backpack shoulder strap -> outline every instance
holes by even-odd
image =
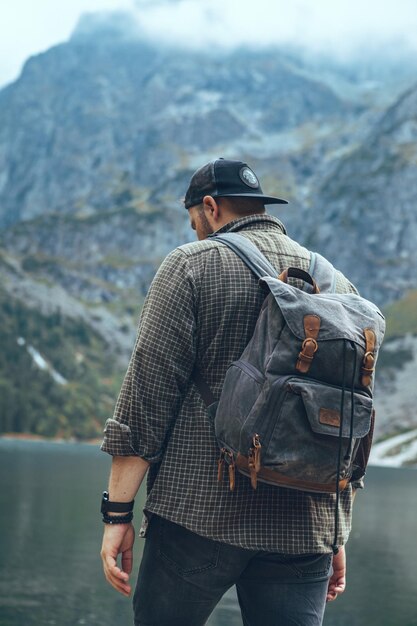
[[[334,293],[336,288],[336,271],[332,264],[319,253],[311,252],[310,264],[308,272],[314,279],[320,288],[320,292]]]
[[[266,276],[277,278],[277,271],[255,245],[247,238],[236,233],[224,233],[212,237],[213,240],[225,244],[239,256],[258,278],[262,278]]]
[[[266,276],[277,277],[277,273],[275,269],[257,247],[257,246],[244,236],[234,233],[223,233],[225,234],[214,235],[210,238],[227,246],[240,257],[259,279]],[[192,371],[191,378],[199,392],[207,408],[216,406],[214,395],[201,373],[199,369],[195,366]]]
[[[217,235],[213,235],[212,239],[226,245],[238,255],[254,273],[258,278],[262,278],[266,276],[277,278],[277,271],[260,251],[256,245],[247,238],[237,233],[224,233]],[[335,292],[336,280],[336,271],[332,264],[319,253],[311,252],[310,264],[308,272],[319,286],[321,292]],[[304,289],[308,290],[311,289],[309,285],[305,284]]]

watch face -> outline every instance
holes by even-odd
[[[109,500],[109,496],[108,492],[104,491],[102,495],[101,505],[101,509],[100,509],[102,514],[106,513],[107,509],[107,506],[106,506]]]
[[[103,494],[101,502],[101,513],[124,513],[128,514],[133,512],[134,500],[127,502],[115,502],[109,500],[109,493],[105,491]]]

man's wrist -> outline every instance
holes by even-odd
[[[131,524],[133,517],[133,510],[128,513],[118,514],[113,514],[103,513],[102,519],[105,524],[113,525],[120,524]]]
[[[104,491],[102,495],[101,508],[101,514],[118,513],[126,515],[133,511],[134,503],[134,499],[128,502],[121,502],[111,501],[108,491]]]
[[[129,524],[133,518],[133,512],[134,500],[127,502],[119,502],[111,501],[108,492],[104,491],[102,496],[101,507],[102,521],[106,524]]]

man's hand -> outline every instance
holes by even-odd
[[[105,524],[101,553],[103,564],[104,573],[107,580],[114,588],[125,596],[129,596],[131,592],[131,587],[128,583],[133,563],[133,546],[135,538],[135,532],[132,524]],[[138,456],[113,456],[109,485],[110,502],[129,502],[134,499],[149,466],[148,462]],[[117,557],[121,553],[121,569],[117,564]]]
[[[131,592],[131,587],[128,583],[133,563],[133,546],[135,538],[135,533],[133,524],[105,524],[101,553],[103,564],[104,573],[107,580],[117,591],[126,596],[129,596]],[[117,557],[121,552],[121,569],[117,564]]]
[[[338,596],[340,594],[344,592],[346,585],[346,559],[344,546],[341,546],[337,555],[333,555],[333,573],[329,580],[326,602],[334,601]]]

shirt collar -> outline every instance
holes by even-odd
[[[285,227],[279,219],[273,216],[266,214],[254,214],[249,216],[238,218],[226,224],[209,236],[210,237],[214,237],[218,234],[229,232],[236,232],[240,230],[277,230],[281,231],[280,234],[287,234]]]

